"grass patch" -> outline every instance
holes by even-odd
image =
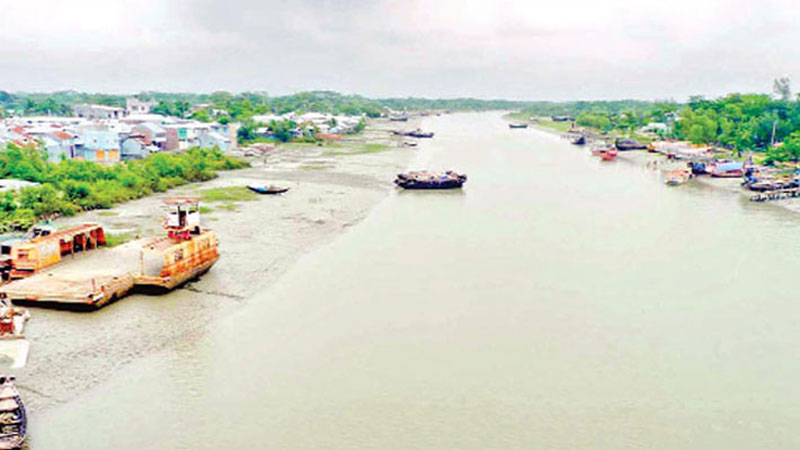
[[[551,120],[547,119],[541,119],[533,125],[555,130],[564,133],[569,131],[571,127],[572,122],[555,122]]]
[[[124,233],[106,233],[106,246],[110,248],[118,246],[130,241],[135,237],[135,233],[131,232],[126,232]]]
[[[245,187],[235,186],[230,187],[222,187],[205,189],[198,192],[203,202],[230,202],[255,200],[257,195]]]
[[[226,202],[219,205],[217,205],[217,209],[228,211],[234,211],[238,210],[238,206],[236,203],[230,202]]]
[[[390,145],[378,143],[366,143],[348,148],[344,146],[340,149],[326,151],[324,154],[329,156],[350,155],[356,155],[378,153],[386,151],[391,149]]]
[[[213,212],[214,209],[211,207],[203,205],[204,206],[200,206],[199,211],[201,214],[205,214]]]

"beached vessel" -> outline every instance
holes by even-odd
[[[271,186],[261,185],[249,185],[246,187],[250,190],[259,194],[265,194],[270,195],[281,194],[286,192],[290,189],[287,187],[282,187],[270,185]]]
[[[647,144],[642,143],[634,140],[628,139],[617,139],[615,143],[615,147],[620,151],[642,150],[646,150],[648,148]]]
[[[571,139],[571,144],[581,146],[586,144],[586,139],[585,135],[579,135]]]
[[[509,123],[509,128],[514,129],[523,129],[528,128],[528,124],[526,123]]]
[[[14,384],[16,378],[8,376],[0,376],[0,450],[18,449],[24,447],[27,436],[27,416],[25,408],[19,393]]]
[[[407,189],[450,189],[461,188],[467,179],[467,175],[457,173],[453,171],[440,172],[420,171],[409,172],[398,174],[394,182],[398,186]]]
[[[4,241],[0,245],[0,273],[3,281],[27,277],[61,262],[64,257],[77,253],[95,249],[106,244],[105,234],[103,228],[94,222],[58,230],[48,226],[36,226],[26,235]]]
[[[19,303],[42,305],[66,305],[84,308],[96,309],[125,296],[134,289],[155,292],[166,292],[206,272],[219,258],[217,236],[212,230],[202,227],[200,223],[199,199],[191,197],[180,197],[164,200],[170,209],[164,226],[167,236],[138,239],[118,247],[98,251],[23,279],[17,280],[0,287],[0,297]]]

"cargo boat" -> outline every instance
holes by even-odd
[[[14,281],[0,288],[0,296],[16,303],[71,306],[86,309],[96,309],[125,296],[135,289],[151,292],[163,292],[171,290],[209,270],[219,258],[217,238],[215,232],[200,226],[199,199],[190,197],[171,198],[164,201],[171,208],[164,226],[167,235],[136,240],[112,249],[98,251],[84,257],[66,262],[51,269],[24,279]]]
[[[453,171],[440,172],[418,171],[413,171],[404,173],[398,174],[394,182],[398,186],[407,189],[452,189],[461,188],[468,178],[465,174],[459,174]]]

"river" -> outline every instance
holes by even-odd
[[[366,219],[332,242],[301,258],[284,276],[207,330],[119,369],[113,379],[98,386],[79,399],[32,418],[32,449],[312,449],[715,449],[796,448],[800,445],[800,293],[797,288],[800,223],[796,214],[697,184],[668,189],[657,173],[624,161],[604,163],[554,136],[537,130],[510,130],[497,113],[432,116],[423,125],[437,135],[420,146],[414,168],[454,168],[470,176],[460,192],[392,192]]]

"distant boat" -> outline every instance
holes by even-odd
[[[586,144],[586,137],[583,135],[578,135],[578,136],[574,138],[571,140],[571,144],[581,146]]]
[[[601,160],[606,161],[611,161],[616,159],[618,152],[617,148],[611,148],[603,150],[600,151],[600,156]]]
[[[738,178],[744,176],[744,164],[740,162],[731,162],[717,165],[712,167],[709,172],[712,177],[723,178]]]
[[[607,144],[596,144],[592,146],[591,152],[592,156],[602,156],[603,153],[608,151],[615,150],[614,147],[611,146],[606,143]]]
[[[406,116],[391,116],[393,117],[389,117],[390,122],[391,121],[400,122],[406,122],[408,121],[408,117]]]
[[[394,182],[398,186],[407,189],[452,189],[461,188],[467,179],[467,175],[457,173],[453,171],[440,172],[418,171],[409,172],[398,174]]]
[[[509,123],[509,128],[514,129],[523,129],[528,128],[528,124],[526,123]]]
[[[405,131],[393,130],[391,134],[398,136],[410,137],[419,138],[433,138],[434,134],[433,132],[424,132],[420,129],[410,131]]]
[[[259,194],[269,194],[267,195],[281,194],[286,192],[291,188],[285,187],[270,186],[256,185],[249,185],[246,187],[250,190]]]
[[[645,150],[649,147],[647,145],[637,141],[628,139],[624,140],[617,139],[615,144],[616,148],[620,151],[641,150]]]
[[[420,130],[416,130],[406,134],[407,136],[417,138],[433,138],[435,133],[431,132],[424,132]]]
[[[673,170],[667,174],[665,183],[670,186],[675,186],[683,184],[687,182],[693,175],[691,169],[687,168],[683,168],[681,169]]]

